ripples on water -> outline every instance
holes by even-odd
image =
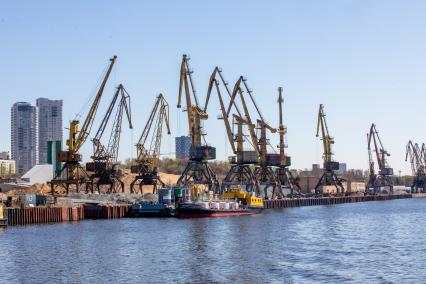
[[[401,200],[272,210],[256,216],[181,220],[173,219],[133,219],[86,221],[73,224],[58,224],[9,228],[0,234],[0,283],[24,282],[29,283],[53,282],[130,283],[138,282],[151,283],[307,283],[331,282],[374,283],[420,283],[426,281],[426,241],[426,199]]]

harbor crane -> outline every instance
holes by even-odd
[[[242,76],[240,76],[234,87],[230,104],[228,107],[228,113],[232,105],[237,97],[238,96],[242,105],[244,114],[244,118],[246,121],[251,139],[252,144],[257,156],[257,162],[255,165],[255,169],[253,173],[256,179],[256,181],[259,185],[257,194],[260,195],[260,188],[263,188],[264,195],[265,199],[274,198],[277,196],[282,197],[283,195],[281,186],[275,174],[275,169],[278,165],[278,159],[272,154],[268,154],[267,149],[269,142],[267,135],[268,130],[272,134],[277,132],[277,130],[268,124],[263,117],[259,107],[255,101],[252,90],[248,86],[247,79]],[[244,95],[247,94],[256,112],[257,117],[256,121],[256,125],[254,124]],[[268,194],[268,189],[272,187],[272,193],[270,197]],[[261,133],[258,136],[256,129]]]
[[[64,163],[59,172],[50,182],[52,195],[55,195],[55,188],[61,188],[65,190],[66,195],[68,196],[71,184],[75,187],[76,192],[80,192],[80,185],[85,184],[88,179],[88,175],[81,165],[82,157],[79,151],[87,139],[90,133],[98,107],[107,82],[117,57],[118,56],[114,56],[110,59],[110,63],[99,89],[94,99],[81,129],[78,130],[79,120],[75,119],[70,122],[69,131],[69,137],[66,143],[68,147],[66,151],[60,151],[58,154],[58,161]]]
[[[131,193],[143,193],[143,186],[146,185],[152,186],[153,190],[153,193],[157,193],[157,187],[165,187],[165,184],[160,178],[158,174],[158,170],[162,138],[163,134],[163,126],[165,123],[167,130],[167,135],[171,134],[169,123],[169,106],[163,95],[160,93],[156,100],[147,122],[136,146],[137,150],[137,154],[136,165],[131,166],[131,172],[137,174],[130,186]]]
[[[382,142],[380,138],[375,124],[373,123],[367,136],[368,147],[369,163],[369,179],[366,186],[366,192],[370,194],[377,194],[381,192],[384,187],[389,188],[389,193],[393,193],[393,183],[392,178],[393,172],[393,168],[390,167],[387,162],[387,158],[391,154],[386,150],[384,148]],[[375,172],[374,161],[372,155],[372,143],[373,145],[379,170],[377,175]]]
[[[276,175],[282,187],[290,189],[290,195],[292,196],[301,194],[301,190],[298,179],[294,177],[289,168],[291,165],[291,157],[286,155],[285,150],[286,147],[285,142],[285,137],[287,133],[287,129],[284,125],[283,118],[283,110],[282,106],[284,101],[282,93],[284,88],[280,87],[278,89],[279,97],[278,95],[279,115],[279,123],[278,132],[280,139],[279,146],[280,156],[279,162],[279,166],[276,170]]]
[[[221,185],[221,193],[232,191],[238,186],[247,192],[255,191],[259,192],[259,186],[253,172],[252,167],[257,161],[256,151],[250,151],[244,150],[245,137],[243,131],[244,125],[248,125],[248,121],[242,117],[242,115],[237,105],[233,103],[232,109],[227,110],[228,108],[225,104],[221,90],[222,85],[230,100],[232,96],[227,82],[224,78],[221,68],[215,67],[212,73],[209,81],[209,85],[206,98],[205,108],[206,110],[213,90],[214,88],[218,97],[221,111],[220,119],[224,121],[227,138],[232,150],[233,154],[232,156],[228,157],[231,167],[227,173]],[[232,115],[232,125],[230,121],[231,111],[232,110],[236,111]],[[237,129],[235,134],[234,125],[237,125]],[[250,126],[254,129],[254,124]]]
[[[319,137],[321,130],[321,139],[323,142],[323,173],[315,187],[315,194],[320,195],[324,194],[323,186],[335,186],[337,194],[344,194],[344,188],[342,183],[344,180],[336,175],[335,171],[339,169],[339,162],[334,161],[333,158],[332,146],[335,142],[333,137],[329,135],[329,131],[326,120],[326,116],[323,104],[320,104],[318,113],[316,137]]]
[[[184,90],[186,103],[186,110],[188,118],[188,123],[189,133],[191,140],[190,156],[187,165],[179,178],[177,182],[177,186],[202,185],[207,185],[210,191],[217,193],[220,191],[219,183],[215,174],[209,165],[207,160],[214,160],[216,157],[216,148],[203,144],[202,141],[205,135],[202,130],[202,121],[207,120],[208,116],[206,109],[200,107],[193,81],[192,76],[193,71],[189,67],[189,58],[185,53],[182,59],[180,71],[180,78],[178,100],[177,108],[181,108],[182,94]],[[194,105],[192,102],[192,97],[195,101]]]
[[[413,144],[411,140],[407,143],[406,150],[406,156],[405,161],[410,161],[412,172],[413,177],[413,181],[411,187],[411,192],[413,193],[426,192],[426,184],[425,165],[422,153],[422,151],[417,143]]]
[[[86,172],[94,172],[90,176],[90,180],[85,186],[93,193],[93,187],[96,182],[97,193],[101,193],[100,187],[103,185],[110,185],[106,193],[119,192],[119,191],[124,192],[124,183],[121,179],[122,176],[121,171],[117,170],[118,153],[122,128],[122,119],[125,111],[129,125],[129,128],[132,129],[132,125],[130,107],[130,96],[122,84],[120,84],[117,88],[110,104],[92,141],[93,145],[93,153],[92,157],[93,162],[86,163]],[[102,144],[102,139],[109,122],[114,109],[116,109],[111,133],[107,145]]]

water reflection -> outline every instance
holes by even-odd
[[[138,282],[151,283],[221,283],[354,282],[358,283],[385,282],[424,282],[426,272],[424,268],[426,247],[422,237],[426,232],[426,200],[415,199],[325,206],[272,210],[260,215],[243,217],[179,220],[175,219],[132,219],[87,221],[74,224],[58,224],[34,226],[10,227],[5,230],[0,228],[0,282],[109,282],[132,283]]]

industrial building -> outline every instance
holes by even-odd
[[[23,174],[38,163],[38,137],[37,108],[26,102],[16,102],[11,109],[11,158],[16,161],[16,172],[19,174]]]
[[[36,100],[36,104],[38,112],[38,146],[39,164],[44,164],[48,163],[48,141],[62,141],[63,132],[62,115],[62,110],[63,104],[62,100],[52,100],[45,98],[39,98]]]
[[[186,159],[190,157],[191,142],[191,138],[188,136],[182,136],[178,137],[175,137],[175,148],[176,158],[179,159]]]

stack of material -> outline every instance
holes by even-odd
[[[49,164],[45,164],[41,165],[36,165],[23,175],[21,179],[30,185],[32,185],[36,183],[46,183],[52,179],[53,177],[53,166]]]

